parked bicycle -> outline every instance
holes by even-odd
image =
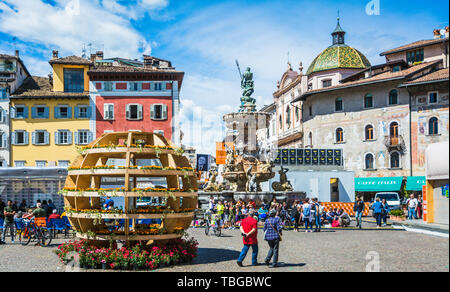
[[[52,236],[51,232],[47,228],[46,218],[36,218],[33,220],[24,219],[24,226],[19,235],[19,239],[20,243],[24,246],[28,245],[31,241],[35,242],[41,246],[45,247],[49,246],[52,240]]]
[[[206,212],[204,216],[205,224],[205,234],[208,236],[211,229],[215,235],[215,236],[220,237],[221,235],[221,226],[220,221],[221,223],[221,219],[220,215],[216,214],[212,214],[211,212]]]

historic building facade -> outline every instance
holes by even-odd
[[[10,101],[9,97],[11,93],[15,92],[22,84],[25,79],[30,75],[22,60],[20,59],[18,50],[17,49],[14,56],[2,54],[0,54],[0,167],[8,167],[10,164],[10,111],[9,107]]]
[[[93,113],[89,104],[89,81],[87,73],[93,64],[88,60],[74,56],[60,58],[57,51],[53,51],[53,59],[49,61],[52,68],[52,74],[48,77],[28,77],[24,82],[10,97],[11,127],[10,133],[11,149],[11,166],[18,167],[66,167],[71,164],[77,155],[76,146],[88,145],[93,139],[93,134],[89,128],[89,122]]]
[[[95,105],[94,115],[91,125],[91,129],[97,137],[106,132],[131,131],[153,132],[160,133],[177,144],[181,144],[181,133],[178,116],[180,102],[179,97],[184,73],[176,70],[172,66],[171,62],[149,56],[144,56],[144,62],[117,58],[109,59],[103,59],[103,53],[99,52],[96,56],[91,56],[95,65],[88,73],[91,81],[90,92],[91,104]]]

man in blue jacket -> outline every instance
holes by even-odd
[[[372,208],[374,215],[376,219],[377,224],[377,228],[380,228],[381,226],[382,215],[383,207],[382,203],[381,203],[379,198],[377,197],[375,202],[373,203]]]
[[[264,228],[265,233],[264,238],[268,243],[270,248],[268,254],[266,258],[265,262],[268,267],[273,256],[273,262],[271,266],[273,268],[278,267],[279,243],[281,238],[282,230],[281,219],[276,216],[277,211],[275,209],[271,209],[269,213],[269,218],[265,221]]]

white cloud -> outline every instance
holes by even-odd
[[[161,8],[168,4],[167,0],[140,1],[134,6],[126,7],[113,0],[105,0],[101,3],[97,0],[58,0],[54,6],[39,0],[6,0],[0,4],[0,31],[15,36],[23,41],[42,44],[49,48],[48,55],[49,57],[51,49],[59,49],[62,55],[81,55],[82,46],[93,43],[93,50],[105,50],[105,56],[119,56],[133,59],[144,53],[151,54],[151,41],[147,39],[132,27],[130,19],[142,17],[142,13],[154,9]]]

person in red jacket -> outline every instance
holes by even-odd
[[[250,212],[247,217],[243,220],[240,228],[243,238],[243,242],[244,246],[238,259],[237,264],[241,267],[243,266],[242,263],[246,256],[251,246],[252,249],[252,266],[257,266],[258,265],[257,261],[258,253],[257,230],[258,230],[257,225],[257,221],[254,217],[253,212]]]

